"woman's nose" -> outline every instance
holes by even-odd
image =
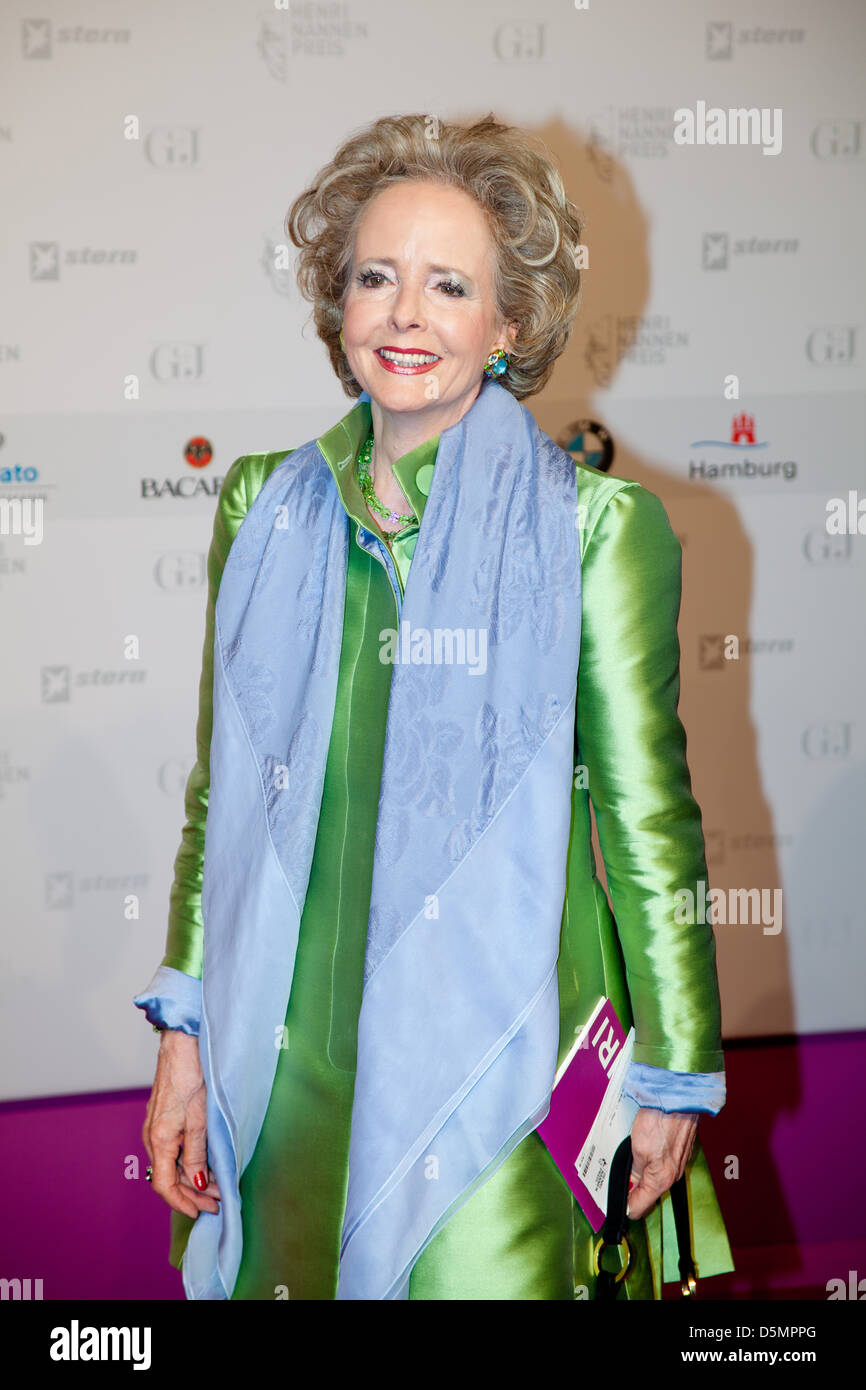
[[[423,327],[425,321],[424,314],[422,293],[420,289],[405,283],[400,285],[392,305],[392,321],[395,327],[402,329]]]

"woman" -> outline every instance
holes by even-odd
[[[551,161],[519,132],[488,118],[466,128],[407,116],[380,120],[348,141],[291,208],[287,225],[300,252],[299,281],[343,387],[358,404],[320,438],[293,450],[237,459],[222,486],[209,561],[209,596],[195,765],[172,892],[167,954],[138,1004],[163,1036],[143,1133],[156,1189],[173,1209],[174,1251],[189,1298],[575,1299],[591,1289],[593,1233],[539,1135],[557,1066],[603,994],[637,1033],[628,1089],[640,1106],[633,1128],[633,1266],[621,1289],[628,1298],[661,1296],[661,1198],[687,1164],[699,1273],[730,1270],[730,1251],[695,1129],[699,1112],[716,1113],[725,1098],[713,930],[676,924],[674,895],[707,875],[699,809],[692,796],[678,703],[680,549],[659,499],[632,481],[609,478],[575,462],[540,430],[520,400],[541,389],[569,338],[578,297],[580,220]],[[616,921],[594,872],[587,796],[592,796]],[[673,1229],[665,1216],[667,1278]]]

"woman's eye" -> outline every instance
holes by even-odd
[[[369,270],[361,273],[357,276],[357,282],[365,288],[380,288],[379,282],[386,282],[387,278],[382,272]],[[444,280],[437,283],[437,288],[444,292],[447,297],[465,297],[465,291],[462,285],[452,280]]]

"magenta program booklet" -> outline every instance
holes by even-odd
[[[556,1074],[548,1115],[537,1129],[595,1232],[599,1231],[605,1220],[610,1165],[616,1148],[629,1132],[638,1107],[622,1090],[633,1047],[634,1029],[627,1036],[609,999],[602,997]]]

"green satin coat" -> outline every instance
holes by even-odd
[[[625,1026],[636,1023],[635,1060],[683,1072],[722,1071],[719,997],[711,926],[673,926],[674,891],[706,874],[700,812],[691,792],[683,728],[677,713],[681,550],[659,499],[638,485],[576,463],[582,515],[582,627],[577,709],[577,758],[587,774],[576,777],[558,975],[561,1019],[559,1061],[602,994],[610,996]],[[361,401],[319,441],[351,518],[343,641],[336,703],[317,837],[286,1020],[286,1047],[280,1052],[270,1103],[254,1156],[240,1179],[245,1249],[233,1298],[272,1299],[280,1286],[294,1299],[334,1299],[348,1174],[349,1135],[377,807],[392,666],[379,661],[379,631],[397,626],[396,601],[383,563],[357,545],[355,521],[373,530],[351,463],[370,427],[370,404]],[[591,1294],[594,1235],[540,1138],[533,1131],[451,1219],[416,1261],[409,1284],[411,1299],[575,1299]],[[209,588],[195,765],[185,794],[187,819],[175,866],[165,964],[201,976],[201,881],[209,781],[214,605],[225,560],[241,520],[285,451],[236,460],[221,489],[208,565]],[[660,1277],[677,1279],[675,1235],[668,1196],[643,1222],[632,1223],[633,1265],[620,1297],[660,1298]],[[698,1143],[688,1172],[695,1256],[702,1277],[734,1267],[704,1155]],[[421,518],[435,462],[438,436],[398,460],[393,468],[412,510]],[[592,796],[616,923],[594,869],[588,797]],[[416,526],[388,540],[404,587],[418,531]],[[173,1212],[172,1262],[178,1265],[192,1222]]]

